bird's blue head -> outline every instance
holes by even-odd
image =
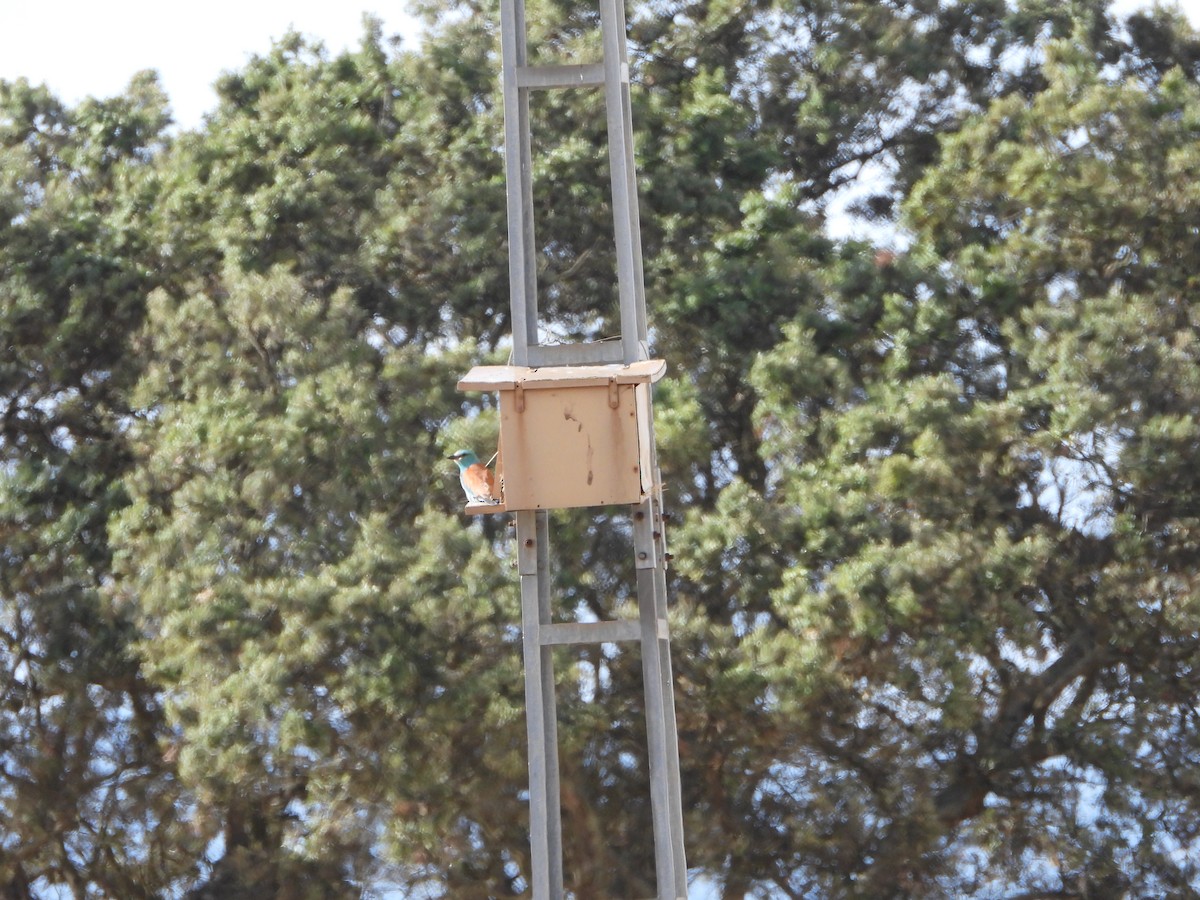
[[[456,461],[460,470],[464,470],[475,464],[479,461],[477,457],[473,451],[469,449],[461,449],[446,458]]]

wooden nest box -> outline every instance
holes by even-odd
[[[654,474],[651,452],[651,410],[650,385],[661,378],[667,365],[661,360],[647,360],[625,365],[553,366],[535,368],[520,366],[477,366],[457,383],[461,391],[494,391],[499,393],[500,431],[495,477],[499,504],[467,504],[467,514],[505,511],[579,507],[638,503],[652,491]]]

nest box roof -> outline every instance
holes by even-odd
[[[595,386],[614,382],[618,384],[656,383],[665,374],[666,364],[664,360],[645,360],[625,365],[545,366],[536,368],[521,366],[476,366],[458,381],[458,389],[464,391],[499,391],[514,390],[519,386],[526,390]]]

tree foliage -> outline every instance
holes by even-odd
[[[1196,548],[1200,541],[1200,402],[1194,261],[1200,254],[1200,38],[1166,9],[1116,20],[1102,2],[785,0],[739,4],[654,1],[628,10],[647,281],[656,351],[671,363],[655,405],[673,523],[672,620],[689,863],[729,897],[1144,897],[1200,894]],[[428,33],[407,51],[367,21],[359,49],[335,56],[295,34],[219,82],[220,104],[197,131],[176,133],[154,75],[138,75],[123,95],[69,107],[27,82],[0,83],[0,892],[5,896],[345,897],[386,894],[483,898],[527,893],[526,781],[519,620],[511,534],[501,516],[466,522],[447,451],[495,442],[492,400],[457,395],[454,382],[474,362],[505,358],[508,311],[497,4],[422,5]],[[609,647],[558,654],[567,885],[577,898],[654,894],[638,653]],[[615,332],[614,264],[600,95],[564,91],[535,98],[535,200],[544,337],[596,340]],[[629,616],[634,589],[627,518],[609,508],[553,516],[555,611],[560,618]],[[531,53],[537,62],[576,62],[597,52],[596,10],[554,0],[530,0]],[[868,240],[835,237],[847,196]]]

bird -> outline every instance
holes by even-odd
[[[461,449],[446,458],[456,462],[459,468],[460,482],[468,501],[472,503],[485,503],[494,504],[499,502],[494,496],[494,476],[492,471],[483,464],[471,449]]]

